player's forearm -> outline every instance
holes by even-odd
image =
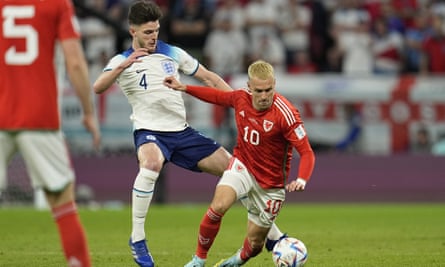
[[[117,78],[120,74],[122,71],[117,68],[107,71],[103,72],[96,80],[93,85],[93,89],[95,93],[100,94],[104,92],[112,86],[115,82]]]
[[[91,95],[91,87],[88,78],[88,74],[83,71],[84,70],[78,69],[72,69],[74,70],[68,71],[70,78],[72,84],[80,101],[82,108],[84,114],[89,115],[94,114],[94,107]]]
[[[214,104],[219,104],[218,101],[218,94],[223,93],[215,88],[200,86],[187,85],[186,90],[187,93],[203,101]]]
[[[215,73],[211,72],[210,79],[208,80],[208,84],[206,83],[207,86],[217,88],[223,91],[229,91],[233,90],[230,86],[230,85],[225,82],[222,78]]]
[[[225,82],[220,76],[213,72],[208,70],[203,66],[201,65],[198,69],[197,73],[194,76],[207,86],[210,87],[216,88],[223,91],[230,91],[234,90],[230,87],[230,85]]]
[[[68,75],[71,83],[80,101],[84,114],[90,115],[94,114],[94,108],[91,95],[91,87],[88,73],[88,69],[87,64],[80,46],[73,42],[69,42],[67,46],[63,49],[68,49],[69,53],[65,53],[66,66]]]
[[[301,178],[305,179],[307,181],[309,180],[312,174],[315,164],[315,155],[310,145],[306,138],[306,141],[301,144],[297,147],[296,148],[300,156],[300,160],[298,173],[298,177]]]

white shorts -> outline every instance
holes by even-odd
[[[63,190],[70,182],[74,181],[74,172],[62,132],[60,131],[20,131],[14,132],[4,131],[0,131],[0,181],[6,181],[8,164],[16,152],[19,152],[24,160],[33,188],[42,188],[51,192],[58,192]]]
[[[278,215],[285,198],[285,189],[283,188],[265,189],[261,188],[252,175],[248,171],[242,162],[235,158],[229,170],[226,170],[219,182],[218,185],[226,185],[231,187],[236,191],[237,199],[248,209],[248,219],[259,226],[268,228],[271,227]]]

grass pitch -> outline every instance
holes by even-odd
[[[277,221],[278,226],[290,235],[302,239],[308,248],[309,258],[306,267],[373,267],[377,266],[392,267],[420,266],[431,267],[445,267],[445,204],[294,204],[286,203]],[[48,211],[37,211],[31,208],[0,208],[0,267],[32,266],[39,267],[59,267],[66,266],[62,254],[56,229]],[[146,226],[149,245],[158,267],[179,267],[184,265],[194,253],[199,222],[208,205],[153,205],[149,213]],[[80,215],[86,229],[94,267],[135,267],[127,244],[130,231],[130,208],[124,208],[119,210],[96,210],[80,209]],[[209,254],[207,266],[211,266],[220,259],[231,255],[242,245],[246,228],[246,212],[242,206],[234,206],[225,217],[219,234]],[[271,254],[264,251],[259,255],[244,266],[272,267]]]

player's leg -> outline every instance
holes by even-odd
[[[202,218],[199,229],[198,242],[195,254],[191,262],[185,265],[186,267],[199,266],[203,266],[209,251],[219,231],[222,221],[223,216],[236,201],[242,196],[246,195],[251,185],[250,182],[250,178],[246,169],[244,167],[244,172],[240,172],[235,169],[239,166],[243,166],[238,160],[234,159],[234,163],[230,165],[233,169],[225,171],[215,190],[214,196],[209,208]]]
[[[17,150],[16,143],[14,138],[15,134],[5,131],[0,131],[0,205],[1,201],[5,197],[4,194],[6,190],[7,186],[7,171],[9,162],[12,157]]]
[[[153,259],[149,251],[146,243],[145,224],[147,213],[152,200],[156,182],[157,180],[164,161],[164,157],[162,152],[156,143],[145,143],[138,146],[137,153],[139,164],[139,171],[135,179],[132,192],[132,230],[129,244],[131,248],[135,262],[141,266],[147,267],[154,266]]]
[[[237,201],[235,190],[231,186],[223,185],[217,185],[215,192],[214,197],[208,209],[202,219],[199,228],[197,247],[194,255],[191,261],[186,264],[185,267],[199,267],[204,266],[209,251],[219,231],[224,213]]]
[[[40,187],[44,189],[47,200],[54,218],[57,225],[62,246],[69,266],[91,267],[91,262],[85,232],[80,220],[75,202],[74,183],[74,174],[66,146],[61,131],[54,132],[22,132],[17,135],[17,143],[22,154],[34,188]]]
[[[265,240],[276,218],[279,213],[281,206],[285,198],[285,193],[284,189],[270,189],[266,190],[261,188],[253,177],[250,177],[252,185],[252,189],[248,192],[248,198],[242,198],[241,202],[248,210],[248,231],[247,236],[241,249],[231,257],[229,259],[221,261],[217,266],[225,267],[234,266],[240,266],[247,262],[251,258],[256,256],[261,252],[265,242]]]
[[[248,220],[248,226],[247,235],[243,242],[243,246],[233,255],[229,258],[225,260],[221,260],[220,262],[215,265],[218,267],[224,267],[241,266],[245,264],[248,260],[260,254],[264,245],[264,241],[269,231],[269,227],[264,227],[257,225],[254,221]]]
[[[287,234],[280,231],[280,230],[276,224],[274,223],[271,228],[267,236],[265,246],[266,250],[270,252],[278,241],[288,236],[287,235]]]
[[[218,149],[208,156],[199,161],[198,164],[199,169],[207,173],[212,174],[216,176],[221,177],[224,171],[228,168],[231,156],[231,155],[225,148],[221,147],[218,148]]]

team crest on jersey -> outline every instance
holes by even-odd
[[[173,63],[174,62],[170,60],[166,60],[161,62],[161,65],[164,71],[167,75],[173,75],[175,72],[175,67]]]
[[[266,120],[264,120],[263,123],[263,127],[266,132],[269,132],[272,128],[274,124],[273,122]]]

